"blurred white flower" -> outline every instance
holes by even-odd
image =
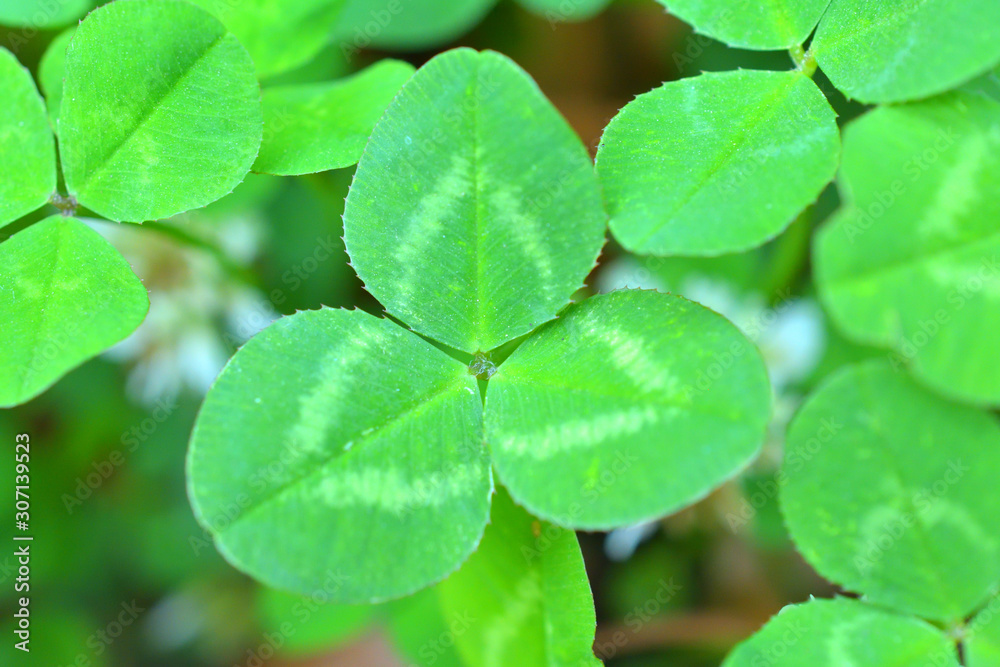
[[[238,215],[216,220],[193,213],[165,223],[182,231],[182,235],[217,249],[222,258],[205,248],[185,242],[162,230],[90,220],[85,220],[121,252],[150,293],[150,308],[146,320],[130,337],[106,352],[107,357],[131,366],[127,390],[138,401],[149,404],[164,398],[173,398],[186,388],[200,394],[205,393],[237,346],[279,316],[263,293],[227,271],[224,262],[237,267],[246,267],[258,255],[265,232],[263,221],[252,216]]]
[[[626,561],[632,556],[640,544],[657,532],[661,523],[657,520],[624,527],[612,530],[606,537],[604,543],[604,550],[607,557],[613,561]]]

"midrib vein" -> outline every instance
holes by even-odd
[[[329,466],[336,461],[346,459],[359,450],[363,444],[390,426],[420,412],[444,397],[447,397],[450,391],[458,388],[458,382],[453,378],[443,386],[434,389],[419,400],[395,414],[376,426],[358,433],[355,439],[346,441],[354,443],[349,451],[338,450],[325,457],[313,470],[285,484],[277,486],[272,492],[263,496],[256,502],[250,505],[230,522],[225,531],[231,528],[237,523],[296,487],[326,473]]]
[[[481,181],[479,169],[480,126],[479,115],[479,85],[480,55],[476,60],[474,74],[473,85],[470,89],[474,97],[472,107],[473,142],[472,151],[472,175],[474,183],[474,222],[476,238],[476,296],[475,347],[481,347],[483,338],[484,302],[484,263],[482,242],[483,236],[481,206],[482,198]]]
[[[220,44],[229,33],[223,32],[212,41],[180,74],[168,87],[165,91],[153,98],[143,111],[137,123],[108,151],[98,160],[96,166],[88,171],[83,180],[75,189],[79,191],[85,189],[99,173],[103,172],[108,165],[129,142],[156,114],[162,104],[171,98],[177,91],[180,86],[196,68],[198,64]]]
[[[788,82],[779,86],[760,104],[760,108],[739,127],[736,133],[737,139],[729,146],[709,169],[689,190],[680,202],[668,213],[661,217],[660,222],[653,227],[651,231],[638,241],[638,245],[643,245],[655,236],[683,210],[705,186],[710,181],[731,161],[735,154],[747,144],[751,137],[762,124],[777,112],[778,105],[783,95],[789,94],[798,79],[790,77]]]

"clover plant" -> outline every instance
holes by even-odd
[[[787,69],[702,73],[640,94],[609,120],[592,163],[584,144],[525,71],[501,53],[455,47],[419,66],[386,59],[346,79],[292,84],[274,79],[312,60],[335,34],[347,50],[436,48],[468,29],[494,7],[491,0],[306,1],[117,0],[96,9],[53,41],[38,73],[46,100],[13,54],[0,48],[0,140],[0,226],[11,225],[0,248],[0,406],[28,402],[76,366],[126,337],[143,321],[149,302],[144,286],[93,220],[143,224],[205,206],[229,194],[251,172],[293,176],[358,165],[342,215],[346,250],[378,313],[320,308],[280,318],[238,350],[207,395],[191,437],[187,478],[193,511],[230,564],[272,587],[307,594],[335,574],[332,602],[358,605],[414,596],[415,613],[475,609],[481,628],[456,639],[466,665],[594,665],[594,605],[575,531],[609,530],[655,519],[690,506],[736,475],[757,456],[772,416],[769,376],[755,344],[724,317],[679,295],[636,289],[589,296],[585,287],[608,238],[637,255],[707,258],[751,250],[782,234],[836,178],[841,208],[814,235],[811,267],[822,306],[847,339],[884,350],[883,358],[840,368],[808,398],[788,428],[778,485],[785,523],[802,556],[823,576],[858,598],[815,599],[785,609],[727,657],[728,667],[1000,665],[1000,624],[991,610],[1000,582],[1000,504],[993,501],[1000,467],[1000,347],[1000,85],[1000,4],[993,0],[916,1],[906,0],[663,0],[666,8],[704,34],[741,49],[790,51]],[[608,3],[521,1],[551,22],[588,18]],[[871,107],[841,130],[828,97],[836,92]],[[37,2],[0,7],[0,22],[36,25]],[[46,27],[65,27],[90,9],[87,2],[69,2],[47,17]],[[330,610],[351,633],[370,618],[363,607]],[[294,600],[276,593],[265,604],[278,615]]]

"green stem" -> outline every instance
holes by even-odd
[[[817,63],[811,51],[806,51],[804,47],[800,45],[790,49],[789,52],[797,70],[801,72],[807,77],[812,78],[817,68]]]

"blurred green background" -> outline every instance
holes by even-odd
[[[35,539],[32,567],[33,665],[193,666],[458,665],[452,637],[468,628],[466,620],[443,618],[428,593],[376,607],[340,607],[264,589],[226,564],[194,519],[186,497],[184,466],[188,438],[200,402],[214,377],[240,344],[277,316],[322,306],[381,309],[363,290],[342,248],[340,219],[352,169],[297,178],[251,176],[233,194],[203,210],[144,227],[92,222],[126,257],[151,294],[150,315],[137,333],[114,349],[70,374],[37,400],[0,416],[0,439],[12,453],[15,433],[30,433],[32,445],[32,520]],[[803,395],[832,368],[875,353],[845,342],[832,331],[812,295],[807,257],[811,232],[838,204],[833,187],[778,239],[751,253],[701,260],[631,257],[610,241],[587,285],[596,291],[639,286],[679,292],[729,316],[764,350],[777,396],[774,429],[763,454],[748,472],[690,509],[652,524],[580,537],[598,613],[597,652],[610,666],[717,666],[731,645],[749,635],[784,604],[831,591],[795,554],[781,526],[774,479],[784,425]],[[389,55],[419,65],[441,50],[460,45],[507,53],[531,74],[593,152],[606,123],[630,99],[664,82],[708,70],[789,69],[787,54],[736,51],[697,35],[652,0],[620,0],[592,19],[574,23],[531,13],[509,0],[503,0],[459,38],[421,51],[363,49],[356,53],[335,40],[316,60],[280,81],[317,81],[340,77]],[[0,41],[36,73],[39,59],[58,32],[0,28]],[[0,606],[9,639],[16,572],[13,548],[0,552]],[[862,112],[820,81],[844,122]],[[7,639],[0,643],[0,664],[25,664],[13,651]],[[0,473],[12,480],[14,456],[3,456]]]

